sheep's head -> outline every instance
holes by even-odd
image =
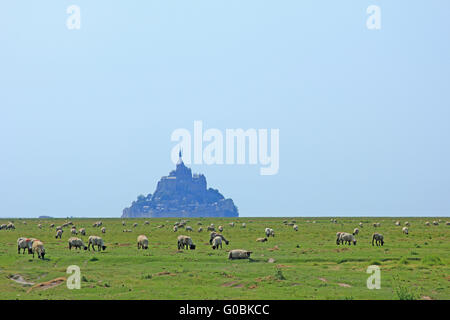
[[[227,240],[225,240],[226,245],[230,244],[229,243],[229,241]]]
[[[195,250],[196,246],[193,244],[191,244],[190,247],[191,250]]]
[[[102,248],[103,252],[104,251],[106,250],[106,246],[103,245]]]
[[[84,246],[84,250],[87,250],[87,248],[88,247]]]

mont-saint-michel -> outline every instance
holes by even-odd
[[[226,199],[217,189],[207,188],[206,177],[202,174],[193,174],[190,168],[186,167],[182,159],[182,154],[180,150],[176,169],[170,172],[168,176],[163,176],[157,185],[155,192],[146,196],[140,195],[137,200],[132,202],[131,206],[123,210],[122,218],[153,217],[153,218],[164,217],[235,217],[239,216],[238,210],[232,199]]]

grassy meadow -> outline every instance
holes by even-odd
[[[123,219],[72,219],[77,228],[86,228],[86,236],[80,236],[86,243],[89,235],[100,235],[108,246],[105,252],[69,251],[67,239],[72,236],[69,227],[64,229],[62,239],[55,239],[55,231],[49,224],[62,225],[67,219],[12,219],[17,230],[0,230],[0,299],[261,299],[450,299],[450,227],[444,223],[450,219],[446,218],[437,226],[424,224],[440,218],[337,218],[337,223],[330,222],[330,218],[279,218],[190,218],[187,224],[195,230],[187,233],[184,229],[174,232],[172,228],[177,219],[126,219],[126,227],[121,226]],[[32,237],[43,241],[46,249],[45,261],[26,254],[17,254],[17,237]],[[81,289],[69,290],[64,281],[55,286],[35,286],[58,278],[71,276],[65,272],[69,265],[78,265],[81,270]],[[212,223],[224,226],[223,235],[231,242],[220,250],[211,250],[206,226]],[[363,223],[356,246],[336,245],[336,231],[352,232],[359,222]],[[378,265],[381,270],[381,290],[369,290],[365,284],[369,276],[366,272],[368,265]],[[177,251],[177,235],[190,235],[197,246],[196,250]],[[249,260],[227,260],[229,249],[246,249],[254,252]],[[148,250],[137,250],[136,239],[139,234],[147,235],[150,243]],[[371,246],[371,236],[374,231],[384,234],[385,242],[383,247]],[[265,236],[264,227],[274,228],[275,237],[264,243],[255,242],[256,238]],[[290,226],[283,224],[283,220],[295,220],[299,227],[298,233]],[[98,220],[102,220],[106,235],[91,225]],[[409,235],[404,235],[401,230],[406,220],[410,222]],[[25,285],[11,279],[20,277],[31,284]],[[202,222],[203,232],[197,232],[198,222]],[[381,226],[376,228],[371,225],[380,221]],[[0,225],[11,220],[0,219]],[[232,221],[236,223],[234,228],[227,224]],[[394,226],[398,219],[402,226]],[[126,234],[122,229],[132,229]],[[36,226],[42,222],[42,230]],[[240,227],[244,221],[247,228]],[[135,221],[139,226],[133,228]],[[150,225],[143,224],[148,220]]]

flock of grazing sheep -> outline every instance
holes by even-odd
[[[98,251],[106,250],[105,244],[102,238],[98,236],[92,235],[88,237],[88,245],[86,246],[82,239],[76,237],[78,234],[86,236],[86,228],[78,228],[70,221],[58,226],[50,224],[51,229],[55,228],[56,233],[54,238],[61,239],[64,232],[64,228],[70,228],[70,233],[71,237],[68,240],[68,247],[70,251],[72,248],[79,249],[90,250],[91,246],[94,252],[96,246]],[[24,254],[26,250],[29,254],[33,254],[33,259],[36,253],[39,259],[43,259],[46,253],[43,242],[37,239],[20,237],[17,241],[18,254]],[[213,250],[222,249],[223,241],[227,246],[230,242],[220,232],[224,231],[224,226],[218,226],[217,231],[213,223],[205,229],[211,233],[209,242]],[[356,245],[357,241],[357,236],[363,227],[363,223],[361,221],[356,229],[351,233],[345,232],[337,232],[336,237],[336,245],[346,244],[351,245]],[[190,236],[181,235],[177,237],[177,246],[178,250],[186,249],[195,250],[196,246]],[[241,249],[229,250],[228,259],[249,259],[252,251]],[[146,235],[139,235],[137,238],[137,249],[149,249],[149,241]],[[182,228],[186,231],[193,232],[193,228],[186,223],[189,221],[182,221],[174,223],[173,230],[175,233]],[[372,236],[372,246],[384,246],[384,238],[382,234],[375,232]],[[275,237],[275,231],[268,227],[264,229],[265,237],[256,238],[256,242],[267,242],[270,237]],[[14,223],[10,222],[9,223],[0,225],[0,230],[16,230]],[[295,220],[290,221],[284,220],[283,225],[291,226],[294,231],[298,231],[298,226]],[[102,233],[106,233],[106,229],[103,225],[102,221],[97,221],[91,227],[100,229]],[[410,223],[406,221],[401,231],[405,236],[409,234]],[[203,232],[202,222],[198,222],[199,227],[197,231]],[[442,221],[432,221],[432,225],[439,225]],[[374,228],[380,227],[381,223],[373,223]],[[230,221],[229,226],[233,228],[236,224]],[[401,227],[400,221],[396,221],[395,225]],[[43,226],[40,222],[37,227],[42,230]],[[337,223],[337,219],[331,219],[331,223]],[[246,228],[246,224],[242,223],[240,228]],[[126,222],[122,220],[122,225],[126,227]],[[143,225],[149,225],[149,221],[145,221]],[[128,229],[124,229],[123,232],[132,232]],[[425,225],[430,226],[431,222],[426,222]],[[137,223],[133,223],[133,227],[137,228]],[[161,225],[156,228],[163,228],[165,225]],[[450,226],[450,221],[445,223]]]

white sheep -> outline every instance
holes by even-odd
[[[257,237],[256,242],[265,242],[269,240],[265,237],[266,238],[258,238]]]
[[[68,241],[69,250],[71,250],[73,246],[76,249],[82,249],[87,250],[87,248],[82,240],[76,237],[70,237]]]
[[[137,248],[140,249],[148,249],[148,238],[144,235],[139,235],[137,239]]]
[[[234,228],[235,224],[234,222],[230,222],[229,224],[232,228],[233,226]]]
[[[338,245],[343,243],[343,241],[341,239],[341,235],[345,233],[343,232],[337,232],[336,235],[336,244]]]
[[[265,233],[267,237],[271,237],[270,236],[274,237],[274,230],[270,228],[265,228]]]
[[[145,221],[144,223],[145,225],[149,225],[150,224],[149,221]]]
[[[63,232],[63,230],[62,229],[58,229],[56,232],[56,236],[55,237],[56,239],[59,238],[61,239]]]
[[[77,228],[72,228],[71,231],[72,234],[77,235],[78,233],[76,229]]]
[[[246,223],[242,223],[241,227],[244,228],[246,228]]]
[[[357,241],[353,234],[347,233],[342,233],[340,237],[341,242],[342,242],[346,244],[351,245],[352,242],[355,246],[357,242]]]
[[[383,246],[384,244],[384,239],[383,235],[378,233],[374,233],[372,237],[372,247],[374,244],[374,240],[377,246],[379,245]]]
[[[298,231],[298,225],[294,224],[296,225],[293,225],[293,229],[296,231]]]
[[[396,221],[395,224],[396,226],[400,226],[400,221]]]
[[[195,250],[196,247],[191,238],[192,237],[181,235],[177,237],[178,243],[178,250],[183,249],[188,249]]]
[[[223,230],[223,226],[219,226],[218,229],[219,232],[222,232]]]
[[[203,230],[202,226],[201,228],[200,226],[198,229],[198,232],[202,232]]]
[[[252,252],[247,250],[239,249],[233,249],[235,250],[231,250],[228,255],[228,259],[249,259]]]
[[[425,223],[426,226],[430,226],[430,222],[428,221],[426,222]]]
[[[38,240],[34,240],[32,244],[32,249],[33,259],[35,255],[36,252],[38,256],[38,258],[39,258],[43,260],[46,253],[45,250],[44,246],[42,242]]]
[[[31,238],[26,238],[20,237],[22,238],[18,238],[17,242],[18,248],[18,254],[20,254],[20,250],[23,249],[23,254],[24,254],[26,249],[27,249],[29,254],[33,253],[32,252],[32,243],[33,243],[35,239]]]
[[[134,223],[133,226],[135,228],[139,225],[136,223]]]
[[[409,227],[410,225],[410,224],[407,220],[405,223],[405,226]]]
[[[409,234],[409,232],[408,227],[403,227],[402,230],[403,233],[407,235]]]
[[[178,227],[176,226],[174,226],[173,229],[174,232],[177,232],[178,231]]]
[[[103,250],[104,252],[106,249],[106,247],[102,238],[97,236],[90,236],[88,240],[88,249],[89,251],[92,244],[92,247],[93,251],[96,251],[94,246],[97,246],[99,251]]]
[[[357,228],[355,228],[353,232],[353,235],[358,235],[359,233],[359,229]]]
[[[79,228],[79,232],[80,234],[85,236],[86,235],[86,231],[85,228],[81,228],[80,230]]]
[[[213,239],[212,244],[212,249],[215,250],[213,249],[218,249],[220,245],[220,248],[222,248],[222,238],[219,236],[217,236]]]
[[[437,225],[435,226],[439,225],[439,222],[438,221],[433,221],[433,225]]]
[[[106,228],[104,227],[102,227],[101,232],[105,234],[106,232]]]
[[[359,227],[363,228],[361,227],[363,227],[363,223],[361,221],[359,224]]]
[[[185,229],[187,231],[193,231],[192,227],[190,226],[186,226]]]

